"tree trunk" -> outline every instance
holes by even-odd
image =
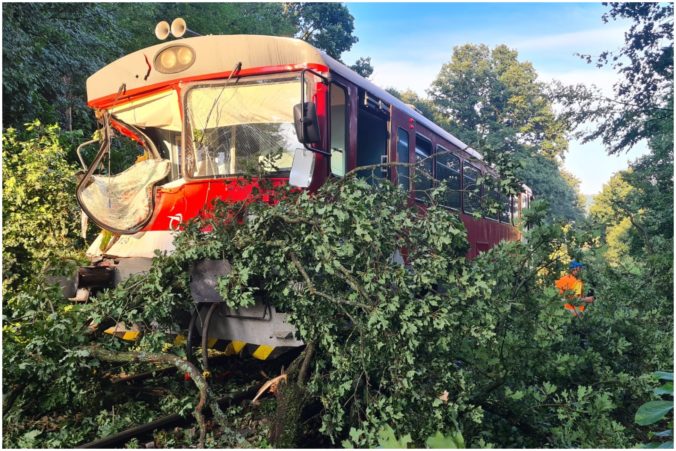
[[[303,408],[307,403],[309,396],[305,389],[305,383],[308,377],[309,365],[314,353],[315,348],[314,343],[309,343],[304,352],[292,362],[289,368],[287,383],[280,383],[276,393],[277,407],[271,426],[269,436],[270,442],[274,448],[297,448],[301,430],[301,415]]]

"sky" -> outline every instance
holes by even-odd
[[[610,97],[613,83],[618,79],[613,70],[585,63],[576,53],[597,55],[606,50],[617,50],[622,47],[628,23],[611,21],[605,25],[600,17],[608,9],[600,3],[346,3],[355,20],[355,34],[360,41],[341,57],[349,66],[360,57],[370,57],[374,72],[370,79],[383,88],[411,89],[423,96],[444,63],[450,61],[453,47],[467,43],[487,45],[491,48],[503,43],[519,52],[519,60],[532,62],[542,81],[560,80],[565,83],[579,83],[594,84]],[[563,166],[580,180],[580,189],[583,194],[598,194],[613,174],[628,167],[628,163],[647,152],[646,143],[640,143],[627,153],[617,156],[608,156],[601,142],[582,143],[572,140]]]

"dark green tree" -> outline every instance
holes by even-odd
[[[295,37],[303,40],[324,51],[334,58],[339,59],[341,54],[351,48],[359,39],[353,35],[354,29],[354,19],[345,5],[338,3],[285,3],[286,13],[292,20],[296,28]]]
[[[18,126],[38,118],[44,123],[61,122],[66,130],[81,128],[91,129],[94,124],[85,104],[84,88],[86,78],[91,74],[119,55],[119,47],[105,34],[113,32],[125,34],[123,30],[117,30],[114,18],[104,5],[93,3],[9,3],[3,5],[3,127]]]
[[[508,177],[512,175],[529,185],[537,197],[547,200],[551,208],[550,219],[554,218],[574,220],[582,217],[582,207],[575,184],[568,183],[561,173],[561,159],[567,150],[567,124],[554,113],[552,100],[549,96],[545,85],[537,81],[537,74],[531,63],[519,61],[517,52],[503,45],[490,49],[485,45],[466,44],[455,48],[450,62],[443,65],[429,91],[436,120],[466,143],[481,151],[488,160],[496,165],[504,176]]]
[[[629,19],[632,23],[625,35],[625,44],[617,53],[605,52],[596,60],[599,66],[610,64],[623,77],[614,87],[614,98],[601,97],[596,88],[589,89],[583,86],[557,86],[557,93],[568,111],[567,118],[585,141],[601,138],[609,154],[616,154],[631,149],[637,142],[646,139],[650,151],[630,166],[631,170],[623,174],[623,179],[631,188],[625,196],[613,198],[609,204],[612,214],[598,219],[608,224],[608,217],[630,220],[632,229],[629,233],[630,254],[644,269],[648,282],[661,296],[672,297],[673,278],[673,5],[656,3],[612,3],[608,12],[603,17],[604,21],[620,18]]]
[[[491,50],[485,45],[466,44],[455,48],[450,62],[443,65],[429,92],[432,100],[441,113],[449,118],[451,131],[465,141],[481,148],[501,146],[508,134],[534,151],[548,156],[563,155],[567,149],[566,128],[553,112],[551,99],[546,95],[544,84],[536,81],[537,74],[531,63],[519,61],[517,52],[504,45],[500,45]]]
[[[372,74],[374,70],[373,66],[371,64],[371,57],[360,57],[354,64],[349,67],[363,77],[368,79]]]
[[[588,55],[581,56],[590,63],[595,62],[598,67],[610,65],[623,77],[614,87],[614,99],[605,98],[597,88],[587,88],[581,85],[570,87],[559,86],[559,94],[568,111],[568,116],[574,124],[594,121],[594,127],[580,131],[579,135],[586,141],[601,138],[611,154],[628,150],[642,139],[650,138],[660,133],[662,121],[673,121],[673,3],[609,3],[610,9],[603,17],[604,22],[620,19],[628,19],[633,22],[625,35],[625,45],[617,52],[605,51],[596,60]]]

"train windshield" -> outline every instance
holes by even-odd
[[[129,233],[140,229],[150,220],[154,209],[153,187],[166,182],[180,178],[180,140],[182,127],[178,95],[173,89],[140,98],[114,106],[103,113],[104,126],[101,130],[101,147],[94,156],[91,148],[81,154],[82,162],[87,169],[77,191],[77,198],[84,211],[101,227],[117,233]]]
[[[213,177],[257,173],[283,173],[289,171],[292,165],[294,148],[300,147],[293,124],[293,106],[300,103],[300,79],[262,80],[248,82],[238,81],[222,84],[197,85],[191,88],[186,95],[185,107],[187,120],[185,165],[187,174],[192,177]]]
[[[175,180],[181,177],[180,158],[180,147],[182,127],[178,95],[174,89],[145,97],[113,107],[109,111],[115,119],[135,127],[140,130],[152,141],[162,159],[170,161],[171,169],[169,176],[169,180]]]

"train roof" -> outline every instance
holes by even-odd
[[[418,123],[424,126],[451,143],[479,160],[483,160],[482,155],[477,151],[473,149],[426,117],[410,105],[405,103],[401,100],[358,74],[343,64],[322,52],[322,55],[328,67],[334,72],[366,90],[376,96],[383,101],[393,105],[413,118]]]
[[[482,160],[481,154],[473,149],[410,106],[350,69],[343,64],[307,43],[298,39],[282,37],[258,35],[209,35],[175,40],[148,47],[124,56],[102,68],[87,79],[87,94],[90,105],[113,100],[122,93],[126,96],[154,89],[178,80],[193,80],[217,78],[219,74],[226,74],[232,71],[237,63],[242,62],[242,72],[249,68],[277,68],[292,70],[316,66],[327,68],[409,115],[417,122],[476,158]],[[155,57],[162,49],[177,45],[184,45],[193,49],[196,55],[193,65],[179,73],[165,74],[151,68]]]

